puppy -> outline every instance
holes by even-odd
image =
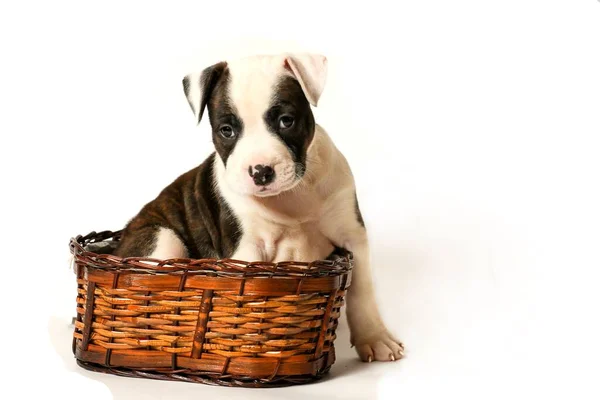
[[[183,79],[184,90],[198,124],[207,108],[215,151],[199,166],[180,176],[134,217],[125,228],[116,255],[159,258],[227,258],[276,262],[285,260],[310,261],[327,258],[337,245],[353,252],[355,263],[352,283],[347,295],[347,311],[352,343],[363,361],[393,361],[403,357],[403,347],[386,329],[379,314],[373,293],[367,234],[359,208],[353,177],[348,163],[323,129],[316,124],[310,106],[316,106],[324,88],[327,71],[327,60],[324,56],[307,54],[259,56],[218,63]]]

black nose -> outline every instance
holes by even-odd
[[[264,186],[270,183],[274,180],[275,176],[275,172],[273,168],[267,165],[257,164],[259,165],[251,166],[248,169],[249,174],[253,179],[255,184],[260,186]]]

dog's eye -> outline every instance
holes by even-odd
[[[286,115],[284,115],[279,118],[279,128],[282,129],[288,129],[292,127],[294,123],[294,119],[292,116]]]
[[[234,137],[235,136],[235,132],[234,132],[232,127],[228,125],[225,125],[220,128],[220,134],[224,137],[230,139]]]

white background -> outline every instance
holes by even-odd
[[[599,161],[600,107],[600,3],[595,0],[449,0],[341,2],[305,1],[284,2],[162,2],[162,8],[150,2],[4,2],[0,8],[0,82],[2,285],[1,351],[2,391],[38,392],[51,398],[95,399],[164,398],[291,398],[419,399],[424,398],[596,398],[599,371],[598,284],[600,229]],[[300,49],[327,54],[331,73],[315,115],[350,161],[355,174],[362,209],[370,234],[378,299],[385,319],[407,346],[407,358],[394,364],[360,364],[349,347],[345,322],[338,333],[338,360],[329,379],[315,385],[273,390],[231,389],[110,377],[77,369],[70,353],[70,318],[75,312],[75,282],[68,266],[68,239],[91,230],[118,229],[176,176],[199,163],[212,151],[207,120],[197,129],[181,89],[181,79],[186,73],[238,55]]]

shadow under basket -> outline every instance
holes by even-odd
[[[106,231],[71,238],[70,245],[76,268],[78,291],[73,351],[79,365],[90,370],[124,376],[191,382],[229,386],[268,387],[307,383],[318,379],[328,372],[335,360],[334,340],[344,296],[351,280],[352,254],[339,248],[326,260],[310,262],[249,262],[226,259],[183,259],[157,260],[146,258],[123,258],[112,255],[121,233]]]

